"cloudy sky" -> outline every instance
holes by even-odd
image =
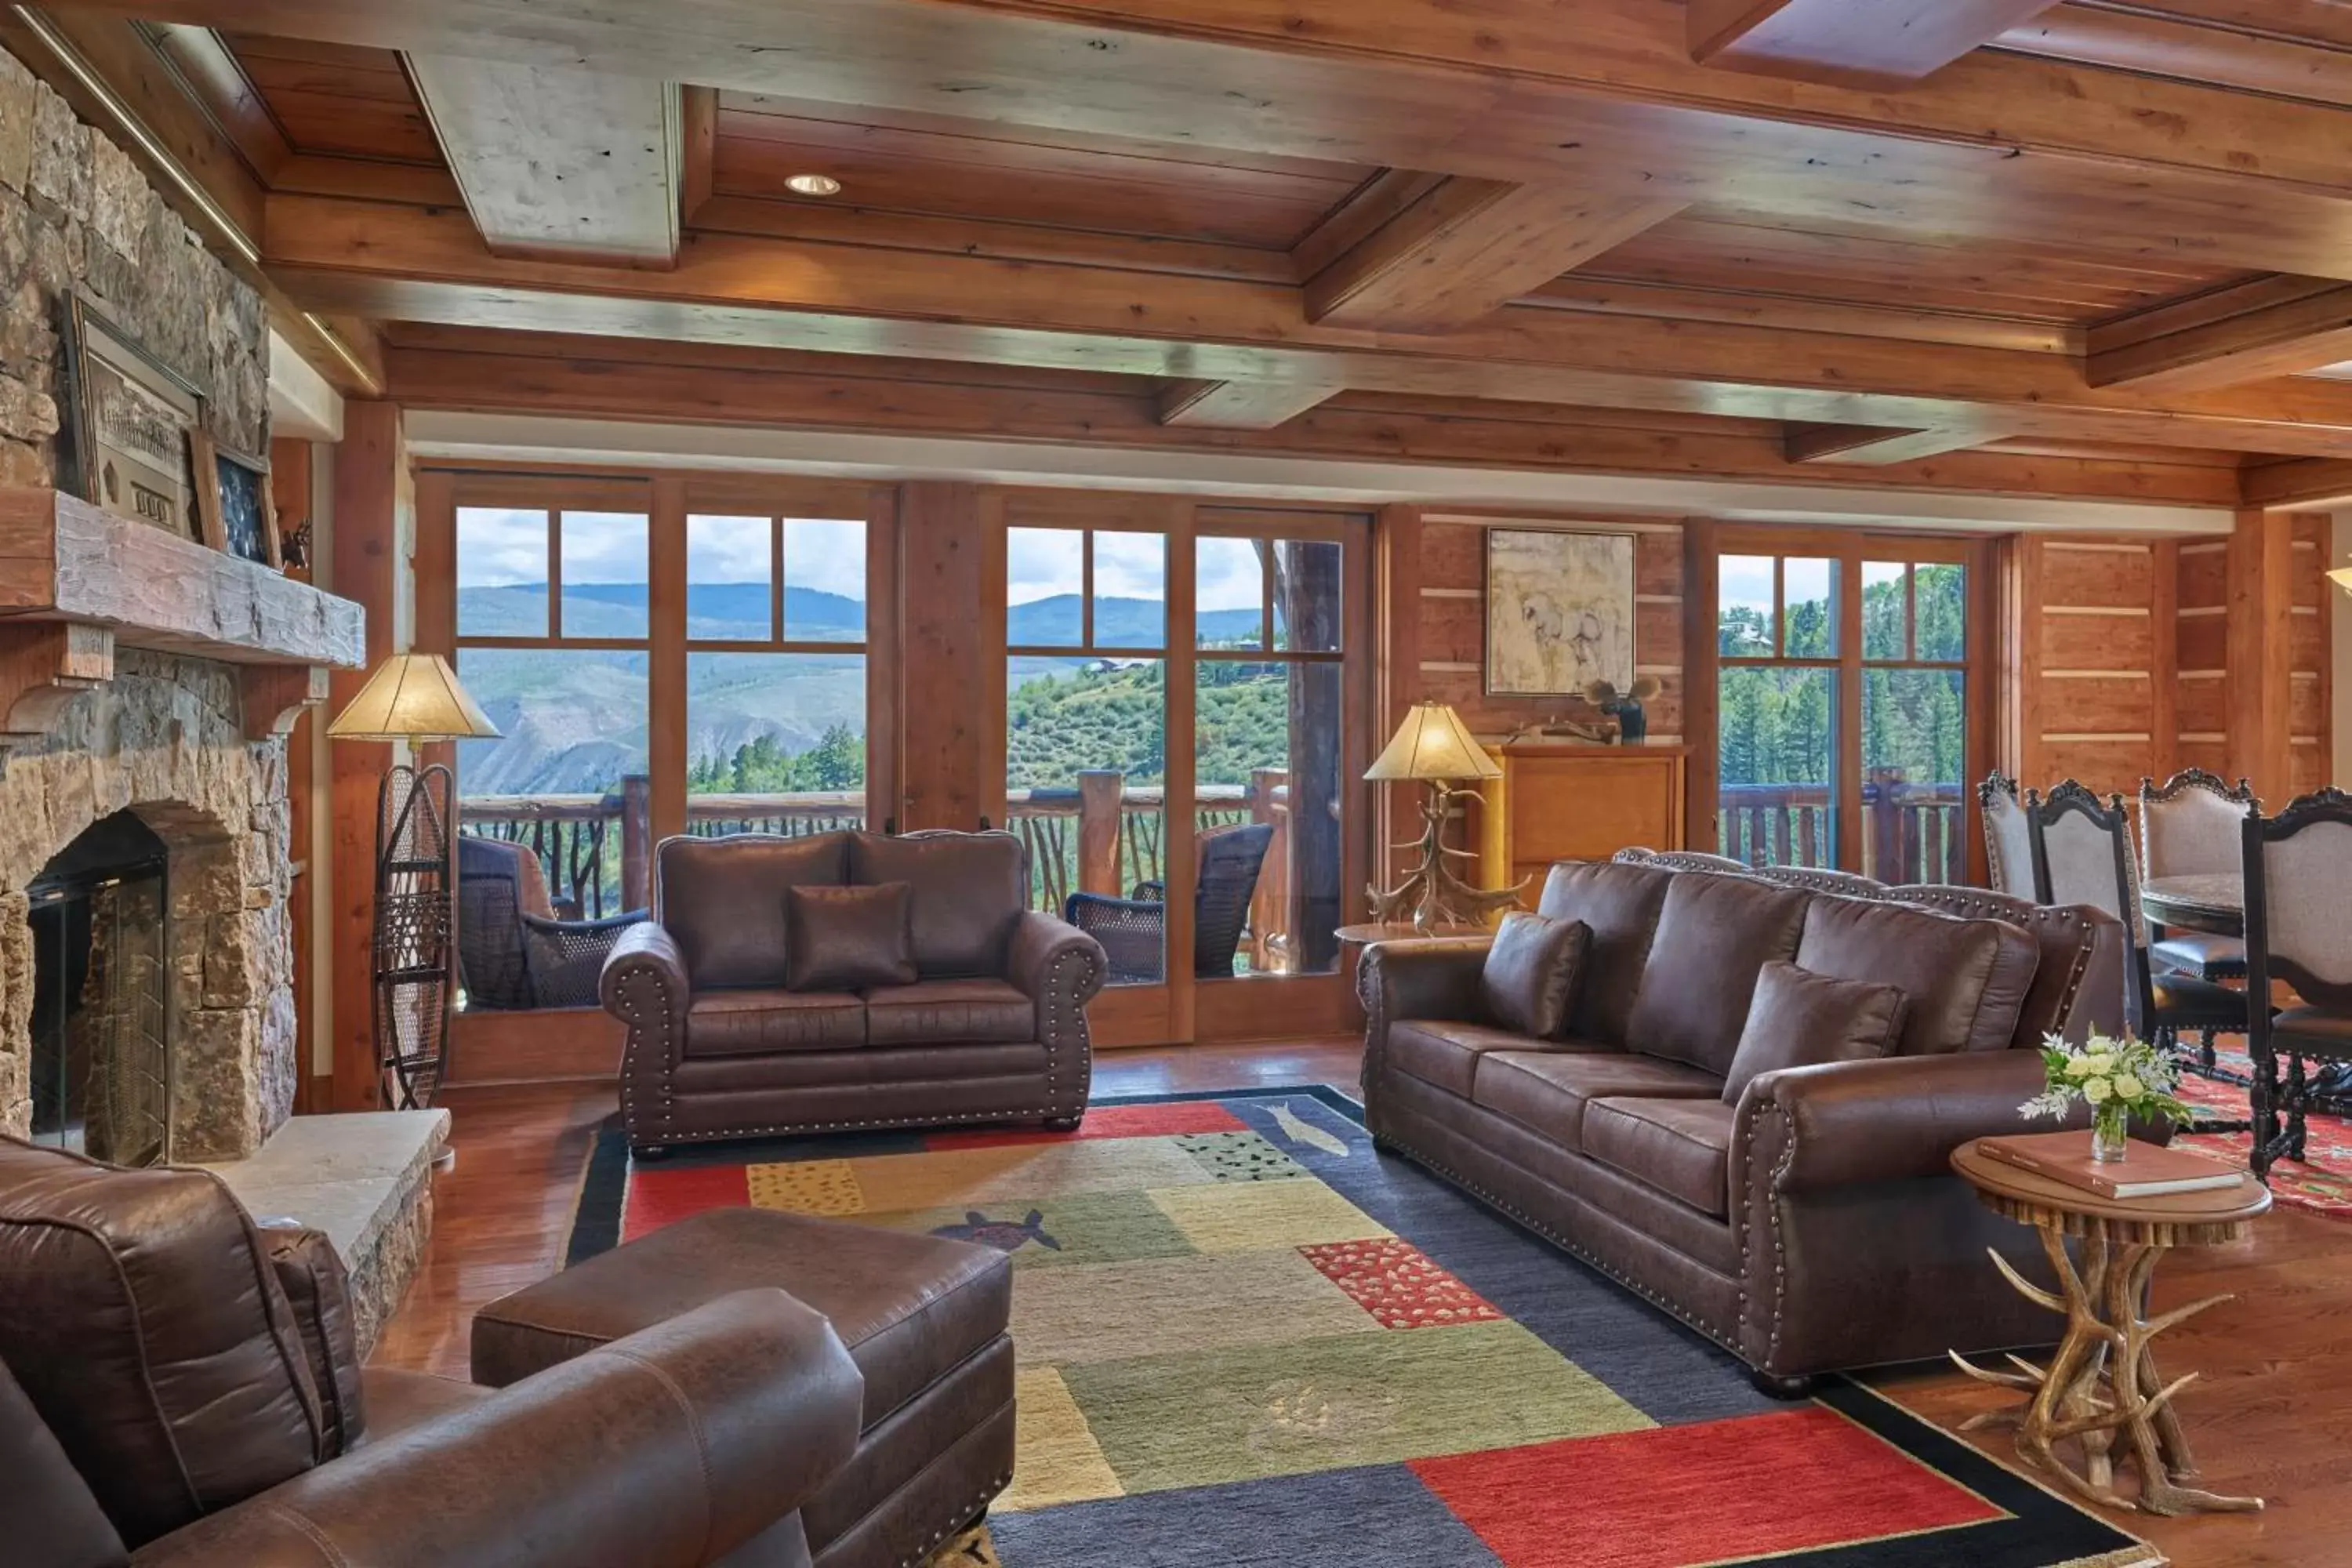
[[[1020,605],[1083,590],[1083,534],[1076,531],[1014,528],[1008,532],[1008,604]],[[1096,591],[1098,596],[1160,600],[1165,595],[1166,544],[1161,533],[1094,532]],[[1245,540],[1202,537],[1196,542],[1197,602],[1200,610],[1251,608],[1263,603],[1262,570],[1255,546]]]
[[[545,513],[463,507],[458,512],[458,578],[460,586],[488,586],[544,582],[547,576]],[[573,511],[562,514],[562,574],[569,583],[644,583],[647,577],[647,522],[644,515]],[[832,592],[861,600],[865,599],[865,525],[859,521],[787,519],[785,525],[786,578],[791,586]],[[688,571],[691,583],[765,583],[772,573],[768,519],[697,515],[688,518]]]

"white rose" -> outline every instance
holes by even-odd
[[[2105,1077],[2114,1067],[2114,1055],[2108,1052],[2098,1052],[2084,1058],[2081,1063],[2082,1070],[2095,1076]]]
[[[2116,1074],[2111,1080],[2111,1087],[2116,1098],[2126,1100],[2137,1100],[2145,1091],[2145,1087],[2137,1077],[2128,1072]]]
[[[2092,1077],[2082,1085],[2082,1093],[2086,1101],[2095,1106],[2100,1105],[2111,1098],[2114,1091],[2109,1080],[2104,1077]]]

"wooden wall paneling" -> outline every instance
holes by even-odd
[[[2249,778],[2269,811],[2277,811],[2292,793],[2288,713],[2294,655],[2293,515],[2248,510],[2239,514],[2227,555],[2228,594],[2225,636],[2228,752],[2231,774]]]
[[[980,487],[958,482],[914,481],[901,487],[898,500],[900,625],[899,696],[896,706],[899,734],[899,826],[902,831],[930,827],[974,828],[982,816],[1002,816],[1002,767],[992,788],[980,776],[989,714],[1002,709],[1002,696],[988,701],[987,680],[1003,681],[1001,649],[993,666],[984,664],[985,624],[1002,625],[1001,605],[984,603],[988,546]]]
[[[2339,591],[2325,578],[2332,546],[2332,517],[2324,513],[2294,514],[2292,525],[2290,576],[2294,619],[2294,654],[2290,673],[2290,784],[2299,795],[2333,780],[2332,668],[2334,649],[2332,596]]]
[[[652,481],[649,500],[648,663],[647,713],[651,832],[655,840],[686,831],[688,753],[688,560],[686,486],[679,475],[657,475]]]
[[[1369,918],[1370,903],[1366,889],[1376,866],[1385,866],[1380,799],[1387,788],[1366,782],[1363,775],[1393,731],[1381,698],[1379,630],[1382,623],[1379,566],[1374,543],[1378,520],[1369,515],[1351,521],[1346,544],[1346,598],[1341,647],[1349,653],[1343,669],[1344,727],[1339,781],[1343,831],[1339,893],[1341,923],[1350,923]],[[1353,974],[1346,971],[1347,951],[1341,948],[1339,981],[1343,1015],[1355,1005]]]
[[[1719,847],[1717,818],[1720,774],[1718,734],[1719,675],[1718,572],[1716,522],[1710,518],[1691,518],[1683,524],[1682,554],[1684,717],[1681,728],[1688,755],[1685,769],[1686,824],[1684,842],[1689,847],[1714,853]]]
[[[902,672],[905,657],[905,627],[900,584],[902,562],[898,526],[898,491],[896,486],[878,484],[866,488],[864,510],[866,525],[866,614],[867,776],[866,795],[868,829],[886,831],[896,829],[900,813],[900,749],[904,739]]]
[[[375,827],[380,781],[393,760],[393,747],[377,742],[337,742],[331,750],[333,831],[333,1108],[341,1110],[374,1110],[381,1101],[380,1072],[373,1038],[372,968]],[[402,410],[392,403],[354,400],[345,405],[345,433],[335,453],[333,573],[331,590],[365,608],[369,669],[397,650],[399,582],[407,563],[402,560],[402,472],[405,460]],[[369,670],[336,670],[331,678],[330,710],[340,712],[364,682]]]
[[[2145,541],[2054,536],[2034,542],[2041,616],[2037,742],[2042,751],[2039,768],[2023,782],[2044,789],[2062,777],[2075,777],[2096,791],[2130,793],[2152,768],[2158,741],[2156,689],[2158,668],[2169,666],[2169,617],[2158,621],[2155,553]]]
[[[2179,769],[2179,696],[2178,622],[2179,542],[2161,539],[2151,542],[2150,616],[2153,637],[2150,680],[2148,776],[2161,784]]]

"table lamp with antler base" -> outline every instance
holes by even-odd
[[[1370,782],[1424,781],[1431,786],[1422,808],[1425,829],[1420,838],[1392,847],[1420,851],[1420,862],[1402,882],[1389,891],[1368,888],[1375,921],[1410,924],[1423,933],[1442,927],[1481,924],[1494,911],[1517,906],[1525,880],[1508,889],[1486,889],[1475,887],[1455,874],[1448,857],[1466,861],[1477,858],[1472,852],[1450,847],[1442,839],[1457,796],[1478,795],[1477,788],[1459,789],[1453,781],[1495,779],[1503,773],[1447,704],[1433,700],[1416,704],[1364,777]]]

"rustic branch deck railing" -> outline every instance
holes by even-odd
[[[1893,883],[1966,880],[1966,787],[1958,783],[1914,783],[1893,770],[1881,770],[1862,786],[1863,872]],[[1836,866],[1832,826],[1835,794],[1828,784],[1773,784],[1721,785],[1717,816],[1719,852],[1753,865]]]
[[[460,802],[462,831],[528,845],[540,860],[553,900],[584,919],[645,907],[650,902],[650,790],[643,776],[631,776],[616,790],[597,794],[473,795]],[[1157,785],[1127,785],[1121,773],[1106,771],[1086,773],[1076,788],[1016,789],[1007,792],[1008,827],[1022,838],[1031,859],[1030,906],[1057,913],[1073,890],[1128,896],[1138,884],[1165,882],[1165,791]],[[1255,898],[1246,942],[1255,968],[1278,968],[1287,946],[1283,931],[1288,903],[1287,786],[1284,770],[1261,769],[1247,785],[1205,785],[1196,791],[1196,833],[1253,821],[1276,826]],[[688,795],[688,832],[710,837],[752,832],[795,836],[866,826],[862,791]]]

